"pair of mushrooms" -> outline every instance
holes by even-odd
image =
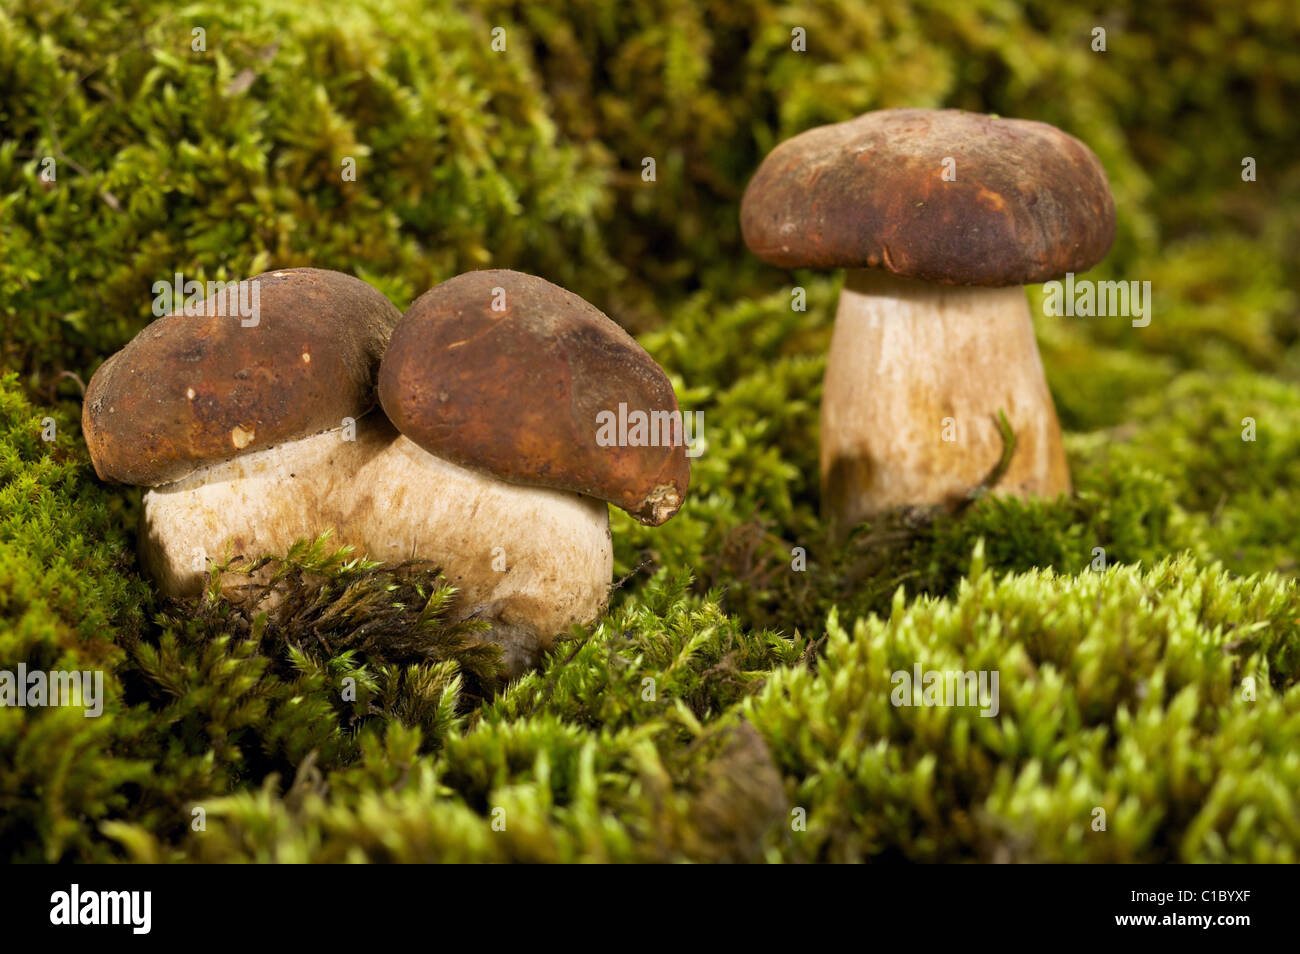
[[[948,110],[895,109],[808,131],[779,145],[761,164],[742,200],[741,225],[746,244],[761,260],[785,268],[847,268],[832,337],[821,412],[821,474],[823,506],[835,536],[842,538],[863,520],[899,506],[954,506],[997,474],[1004,449],[998,414],[1005,414],[1015,437],[1015,452],[992,489],[1022,496],[1069,493],[1070,479],[1059,426],[1036,344],[1023,286],[1086,270],[1104,257],[1115,235],[1115,208],[1106,176],[1096,156],[1082,142],[1047,124]]]
[[[366,282],[335,272],[304,268],[268,272],[248,280],[259,284],[260,313],[255,324],[227,315],[211,298],[197,316],[175,314],[158,319],[100,367],[87,387],[82,426],[99,477],[143,487],[141,561],[166,595],[193,596],[202,590],[213,562],[285,552],[295,541],[333,529],[339,542],[386,563],[417,559],[439,567],[458,590],[455,617],[486,619],[512,676],[531,666],[557,635],[597,617],[607,601],[613,564],[606,500],[648,525],[660,525],[678,511],[689,488],[689,461],[679,433],[655,446],[607,446],[597,439],[599,414],[621,407],[677,414],[675,394],[664,372],[623,329],[582,299],[542,279],[509,270],[484,270],[455,277],[422,295],[404,315]],[[237,599],[248,578],[228,573],[222,586]]]

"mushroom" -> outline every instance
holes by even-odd
[[[1070,480],[1055,409],[1047,386],[1023,286],[1087,269],[1104,257],[1114,237],[1116,212],[1105,174],[1096,156],[1080,141],[1047,124],[950,110],[894,109],[811,130],[782,143],[762,162],[744,194],[740,219],[746,244],[759,259],[784,268],[847,268],[832,337],[821,409],[821,475],[823,502],[834,536],[841,538],[864,519],[899,506],[955,505],[986,481],[996,490],[1024,496],[1069,493]],[[999,414],[1004,412],[1015,437],[1015,452],[1006,463]]]
[[[380,292],[361,280],[333,271],[299,268],[264,273],[210,297],[191,314],[180,312],[156,319],[96,371],[87,389],[81,422],[94,467],[101,480],[144,486],[140,543],[142,563],[166,595],[196,595],[204,586],[211,561],[220,561],[228,554],[280,552],[296,539],[339,525],[358,493],[337,461],[356,455],[352,423],[374,406],[377,367],[400,313]],[[252,320],[235,313],[235,296],[259,309]]]
[[[675,395],[665,373],[628,333],[583,299],[540,278],[508,270],[482,270],[460,275],[433,288],[412,304],[397,327],[379,373],[379,395],[384,410],[401,435],[362,471],[378,498],[392,501],[368,522],[370,553],[386,560],[418,554],[438,560],[463,597],[457,613],[491,620],[494,638],[506,648],[507,672],[517,674],[551,646],[555,635],[596,618],[607,603],[613,563],[606,501],[620,507],[644,524],[659,526],[678,511],[688,490],[689,466]],[[656,441],[601,441],[601,419],[619,411],[675,418],[679,426]]]

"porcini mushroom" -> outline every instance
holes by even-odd
[[[1070,491],[1070,479],[1059,427],[1039,355],[1023,286],[1086,270],[1106,255],[1115,234],[1115,208],[1103,168],[1085,144],[1048,124],[950,110],[894,109],[811,130],[780,144],[761,164],[744,194],[740,219],[746,244],[761,260],[784,268],[847,268],[833,333],[821,410],[821,471],[823,506],[838,538],[864,519],[899,506],[953,505],[992,476],[997,492],[1046,496]],[[1004,412],[1015,437],[1015,453],[999,475],[1005,440],[997,421]]]
[[[379,394],[383,409],[401,434],[365,472],[378,485],[392,485],[393,503],[371,526],[370,553],[385,559],[412,554],[448,553],[443,570],[466,595],[463,610],[492,621],[497,640],[507,647],[507,670],[517,673],[551,645],[554,635],[597,617],[607,601],[613,568],[606,501],[650,525],[661,525],[681,507],[689,485],[689,463],[682,434],[656,444],[607,444],[598,439],[601,413],[624,408],[677,415],[676,397],[664,372],[625,330],[581,298],[540,278],[504,269],[466,273],[434,287],[412,304],[397,327],[380,369]],[[474,518],[439,519],[430,515],[467,512]]]
[[[361,445],[351,440],[356,421],[374,406],[377,366],[401,313],[378,291],[361,280],[334,271],[298,267],[264,273],[208,298],[190,314],[176,313],[156,319],[98,369],[88,385],[81,424],[97,474],[106,481],[145,486],[140,541],[142,563],[168,596],[197,595],[213,562],[232,555],[284,552],[295,540],[343,525],[359,493],[351,478]],[[232,306],[236,300],[257,303],[251,319]]]

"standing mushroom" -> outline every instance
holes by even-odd
[[[87,388],[81,424],[97,474],[106,481],[145,486],[140,541],[142,562],[166,595],[196,595],[204,586],[210,562],[238,554],[283,552],[293,541],[341,525],[357,493],[339,462],[355,455],[354,422],[374,406],[377,367],[400,313],[380,292],[361,280],[336,272],[300,267],[264,273],[206,300],[195,314],[175,313],[155,320],[97,370]],[[258,313],[251,322],[228,307],[235,299],[258,302]]]
[[[1107,253],[1115,232],[1114,204],[1100,161],[1082,142],[1047,124],[948,110],[895,109],[811,130],[780,144],[761,164],[742,198],[741,223],[746,244],[757,257],[778,267],[846,268],[826,374],[821,416],[821,471],[823,502],[835,536],[842,537],[863,519],[897,506],[954,504],[997,472],[1005,447],[997,416],[1004,411],[1015,437],[1015,451],[995,487],[1021,496],[1069,493],[1070,483],[1057,417],[1045,380],[1023,286],[1089,268]]]
[[[550,646],[555,635],[598,616],[607,601],[613,566],[606,500],[648,525],[659,526],[679,510],[689,486],[689,465],[674,392],[664,372],[630,335],[582,298],[539,278],[506,269],[466,273],[436,286],[413,303],[396,329],[380,370],[379,393],[383,409],[401,434],[365,471],[366,478],[394,495],[391,503],[370,522],[370,553],[385,560],[445,552],[444,573],[466,595],[460,612],[492,620],[495,639],[507,648],[507,670],[516,674]],[[675,431],[642,434],[642,440],[601,441],[601,422],[609,413],[678,421]],[[438,518],[438,514],[469,512],[473,523]]]

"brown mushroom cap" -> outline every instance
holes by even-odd
[[[267,272],[239,284],[224,303],[225,316],[216,314],[216,295],[206,301],[199,315],[172,314],[155,320],[97,370],[87,389],[81,423],[97,474],[104,480],[152,487],[179,479],[199,467],[340,426],[345,417],[358,417],[374,406],[376,369],[400,313],[377,289],[356,278],[328,270],[300,268]],[[249,294],[247,282],[257,283],[260,297],[257,324],[246,327],[230,302],[234,294]]]
[[[1008,286],[1035,283],[1089,268],[1107,254],[1115,233],[1115,208],[1105,173],[1097,157],[1080,141],[1048,124],[951,110],[897,109],[871,112],[853,120],[812,129],[781,144],[762,162],[742,198],[741,223],[746,244],[759,259],[784,268],[882,268],[899,276],[952,285]],[[955,180],[944,180],[945,158],[954,159]]]
[[[587,494],[618,505],[644,524],[660,525],[679,509],[689,486],[689,463],[684,442],[651,446],[602,446],[598,441],[600,412],[633,411],[675,413],[678,409],[672,386],[663,371],[629,334],[585,300],[543,279],[510,270],[480,270],[461,275],[432,288],[411,305],[395,331],[380,371],[379,394],[385,412],[405,436],[432,454],[507,481]]]

